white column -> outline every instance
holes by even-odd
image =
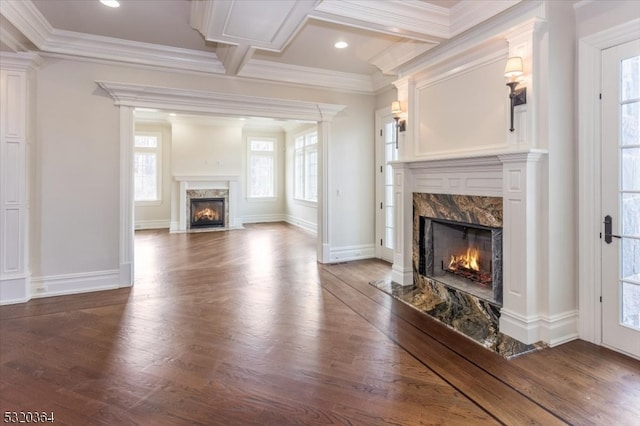
[[[498,155],[503,165],[503,230],[503,305],[500,318],[500,331],[526,344],[531,344],[540,340],[540,316],[538,301],[538,294],[540,287],[540,279],[544,278],[544,274],[540,272],[542,260],[538,252],[541,229],[540,222],[540,199],[537,182],[540,175],[540,163],[545,154],[534,152]]]
[[[28,147],[31,143],[28,125],[29,109],[29,79],[31,67],[39,60],[38,56],[2,53],[0,63],[0,214],[0,304],[5,304],[26,302],[31,298],[29,260],[29,237],[30,201],[27,175],[30,169]]]
[[[133,164],[133,151],[135,130],[134,113],[134,108],[127,106],[120,106],[120,174],[121,178],[120,187],[120,257],[119,261],[120,265],[119,287],[125,287],[132,286],[134,279],[134,191]]]
[[[328,263],[330,260],[330,232],[329,195],[329,189],[330,185],[329,180],[330,176],[328,170],[330,122],[326,121],[319,121],[317,126],[318,136],[318,190],[317,213],[317,261],[321,263]]]
[[[394,255],[391,278],[393,282],[403,285],[409,285],[413,284],[412,252],[413,248],[413,197],[411,181],[411,172],[406,163],[392,163],[393,171],[394,217]]]

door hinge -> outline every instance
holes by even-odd
[[[380,246],[384,245],[383,244],[383,240],[381,238],[380,240]]]
[[[599,94],[599,98],[601,101],[602,97],[602,93]]]
[[[383,209],[383,204],[384,203],[380,202],[380,209]]]
[[[383,173],[383,167],[381,164],[380,169],[380,173]]]
[[[599,299],[600,303],[602,303],[602,296],[600,296]]]
[[[384,130],[380,129],[380,136],[383,136],[383,131]]]

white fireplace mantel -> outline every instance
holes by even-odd
[[[238,229],[242,228],[242,224],[237,215],[237,199],[239,175],[174,175],[174,179],[179,185],[177,196],[171,198],[177,201],[179,214],[177,224],[173,222],[169,232],[187,232],[187,217],[186,213],[187,209],[187,190],[198,189],[202,190],[209,189],[227,189],[229,192],[229,220],[224,229]]]
[[[503,224],[503,306],[500,319],[500,331],[527,344],[543,341],[552,344],[557,344],[570,339],[575,333],[577,317],[548,318],[540,309],[537,296],[544,286],[544,276],[540,273],[544,243],[542,239],[544,225],[540,218],[544,203],[543,184],[544,174],[547,151],[537,149],[468,156],[435,158],[393,162],[394,188],[396,237],[392,280],[403,285],[413,285],[412,251],[413,227],[413,193],[431,193],[469,195],[498,196],[503,198],[504,219]]]

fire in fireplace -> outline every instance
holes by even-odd
[[[190,201],[190,228],[217,227],[224,227],[225,205],[224,198],[192,198]]]
[[[502,300],[502,276],[501,269],[502,247],[502,232],[500,228],[493,228],[480,225],[427,218],[421,218],[423,255],[420,264],[422,274],[430,277],[444,284],[470,293],[487,300],[501,304]]]

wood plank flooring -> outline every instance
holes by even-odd
[[[56,424],[153,425],[403,425],[437,424],[458,425],[507,424],[640,425],[640,362],[580,340],[507,361],[368,284],[369,281],[389,278],[390,265],[377,259],[324,266],[315,262],[315,238],[289,224],[250,224],[244,230],[189,234],[169,234],[165,231],[142,231],[136,233],[136,285],[127,289],[34,300],[25,304],[0,307],[0,411],[53,411]]]

